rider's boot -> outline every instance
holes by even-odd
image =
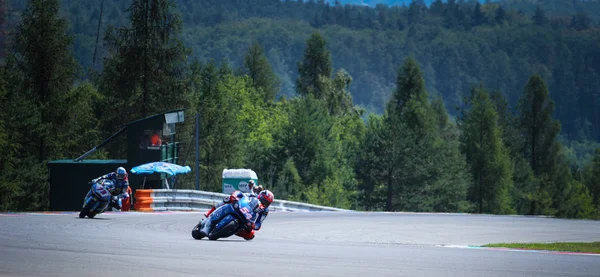
[[[252,240],[255,236],[255,231],[253,230],[243,230],[236,233],[236,235],[245,239],[246,240]]]

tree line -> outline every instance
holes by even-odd
[[[200,112],[201,186],[203,190],[220,191],[222,168],[252,168],[258,173],[262,184],[273,190],[278,198],[359,210],[462,212],[505,214],[538,214],[578,218],[597,218],[600,205],[600,148],[588,162],[573,163],[568,151],[559,138],[562,129],[544,74],[532,74],[520,86],[516,104],[512,105],[505,92],[480,82],[461,92],[460,106],[455,115],[449,114],[443,94],[430,93],[425,66],[416,56],[409,53],[394,66],[394,81],[382,112],[378,113],[357,104],[351,92],[355,81],[350,70],[338,66],[330,42],[322,32],[311,32],[304,40],[293,83],[294,93],[280,94],[283,83],[259,40],[246,44],[241,65],[235,66],[225,60],[199,59],[183,40],[183,22],[173,2],[165,0],[134,0],[127,9],[128,23],[107,28],[103,38],[106,52],[101,58],[102,70],[87,70],[77,65],[73,49],[74,41],[57,0],[29,0],[11,37],[7,62],[0,72],[0,200],[0,210],[38,210],[47,208],[48,191],[46,162],[53,159],[72,158],[91,148],[127,122],[169,109],[185,107],[187,119]],[[193,120],[187,120],[177,134],[183,143],[181,163],[195,168],[193,158]],[[116,141],[90,158],[124,157],[126,144]],[[193,188],[190,175],[177,182],[183,187]]]

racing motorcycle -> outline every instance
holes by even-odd
[[[245,228],[249,228],[249,224],[258,216],[257,211],[260,206],[259,200],[254,197],[249,197],[244,195],[231,203],[223,205],[212,212],[208,217],[201,220],[192,230],[192,238],[199,240],[207,236],[209,240],[215,240],[228,237],[237,233]]]
[[[104,179],[92,184],[90,189],[84,199],[83,207],[79,214],[79,218],[83,218],[86,216],[93,219],[96,215],[105,212],[110,203],[112,198],[111,192],[115,189],[114,182],[108,179]]]

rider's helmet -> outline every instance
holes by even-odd
[[[118,167],[116,171],[116,176],[118,180],[124,180],[126,178],[127,174],[127,173],[126,169],[122,167]]]
[[[271,191],[267,190],[262,190],[258,195],[257,197],[258,199],[262,204],[265,208],[270,206],[269,205],[274,201],[274,195]]]
[[[255,183],[253,180],[249,180],[248,183],[248,188],[250,191],[254,191],[254,187]]]

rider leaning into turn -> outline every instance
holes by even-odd
[[[126,169],[122,167],[118,167],[115,172],[111,172],[107,174],[92,180],[91,183],[96,183],[103,179],[108,179],[113,181],[115,188],[111,192],[112,197],[111,201],[111,205],[116,208],[120,210],[121,206],[117,203],[119,199],[124,199],[129,198],[129,194],[127,190],[129,186],[128,175]]]
[[[260,205],[256,208],[256,212],[258,215],[256,218],[248,223],[248,228],[247,228],[235,234],[247,240],[253,239],[255,235],[255,231],[260,230],[263,222],[266,218],[268,214],[269,210],[268,208],[274,199],[274,194],[268,190],[263,190],[262,186],[254,187],[254,181],[250,180],[248,183],[248,187],[251,193],[245,194],[238,190],[233,192],[230,196],[224,198],[222,202],[213,207],[205,213],[206,218],[217,208],[221,206],[226,204],[231,203],[239,198],[244,196],[251,197],[256,197],[260,201]]]

